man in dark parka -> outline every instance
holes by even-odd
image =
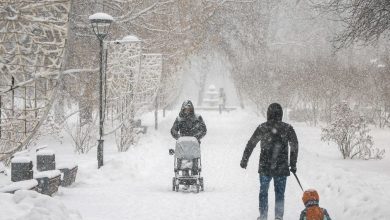
[[[183,102],[179,115],[176,119],[171,129],[171,134],[176,140],[182,136],[191,136],[196,138],[199,142],[206,135],[207,129],[202,117],[194,113],[194,107],[191,101],[187,100],[187,101]],[[194,161],[192,171],[192,175],[197,175],[197,163],[198,162]]]
[[[267,116],[267,121],[259,126],[257,128],[248,142],[244,151],[240,165],[244,169],[246,168],[250,156],[253,150],[259,141],[261,142],[260,157],[258,170],[259,174],[260,184],[259,202],[260,220],[266,220],[268,213],[268,190],[271,179],[274,179],[275,199],[275,219],[282,220],[284,212],[284,196],[287,177],[290,175],[290,171],[295,173],[298,153],[298,142],[296,134],[292,126],[286,123],[282,122],[283,112],[282,107],[277,103],[273,103],[268,107]],[[288,145],[290,145],[290,162],[289,159],[289,150]]]

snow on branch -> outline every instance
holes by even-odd
[[[131,14],[134,12],[132,11],[131,11],[128,13],[121,16],[115,18],[116,22],[118,23],[131,21],[135,19],[136,19],[144,14],[149,12],[156,8],[158,7],[156,6],[160,6],[175,2],[175,0],[168,0],[170,1],[160,2],[156,2],[148,7],[140,11],[135,14]]]
[[[47,130],[52,131],[52,116],[49,114],[59,86],[59,80],[63,74],[61,70],[67,42],[68,26],[70,6],[70,0],[43,0],[38,2],[24,1],[0,1],[0,25],[4,41],[0,41],[0,45],[5,56],[0,56],[0,78],[5,84],[0,92],[1,108],[0,153],[1,151],[0,161],[6,160],[14,153],[22,149],[26,149],[40,136]],[[39,130],[43,124],[46,129]]]

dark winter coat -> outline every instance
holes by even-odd
[[[194,113],[194,108],[192,102],[188,100],[183,103],[181,110],[178,117],[176,119],[171,129],[171,135],[176,139],[177,139],[181,136],[191,136],[196,137],[199,141],[205,136],[207,131],[206,126],[201,116]],[[184,113],[184,109],[186,106],[190,108],[191,112],[187,115]]]
[[[269,106],[267,113],[267,121],[259,126],[257,128],[248,142],[245,149],[242,157],[241,166],[246,167],[250,156],[259,141],[261,142],[260,158],[258,172],[263,175],[268,176],[290,176],[288,156],[289,149],[288,148],[288,144],[290,144],[290,165],[292,169],[296,169],[297,158],[298,154],[298,142],[296,134],[292,126],[286,123],[282,122],[283,112],[282,108],[278,103],[274,103]]]

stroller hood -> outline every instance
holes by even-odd
[[[200,147],[199,143],[195,137],[191,137],[187,136],[189,137],[181,137],[177,140],[176,145],[175,152],[175,156],[176,158],[190,160],[198,158],[202,157],[201,156],[200,151]]]

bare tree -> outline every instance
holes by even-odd
[[[388,22],[390,18],[390,2],[386,0],[331,0],[324,3],[316,1],[315,7],[324,12],[331,13],[332,17],[337,16],[336,20],[343,22],[343,28],[339,34],[334,39],[335,45],[337,48],[341,48],[350,46],[357,42],[365,43],[365,44],[377,42],[380,37],[387,36],[390,29],[390,23]]]

